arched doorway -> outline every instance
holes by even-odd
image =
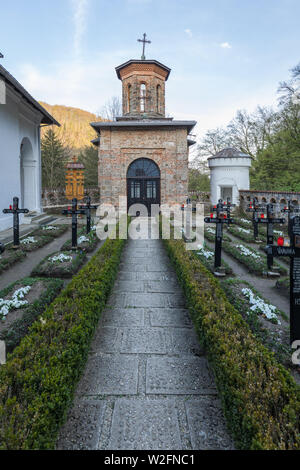
[[[35,210],[37,206],[36,201],[36,162],[34,159],[32,146],[30,141],[27,137],[22,140],[20,152],[21,162],[21,202],[23,207],[29,209],[30,211]]]
[[[127,204],[128,208],[134,204],[144,204],[147,208],[149,216],[151,211],[151,204],[160,204],[160,170],[157,164],[152,160],[145,158],[141,158],[132,162],[129,166],[127,172]]]

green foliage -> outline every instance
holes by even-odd
[[[201,173],[198,169],[191,168],[189,169],[188,178],[189,176],[188,185],[188,190],[191,191],[210,191],[210,182],[208,174]]]
[[[98,187],[98,148],[90,145],[91,146],[86,146],[82,149],[78,158],[79,161],[84,164],[85,169],[84,172],[84,183],[85,187]]]
[[[112,240],[108,239],[90,261],[70,283],[43,314],[43,322],[39,321],[35,322],[27,335],[8,358],[7,364],[0,368],[0,449],[10,449],[19,450],[24,449],[41,450],[54,448],[57,436],[73,398],[74,391],[87,359],[91,340],[117,273],[121,255],[125,240]]]
[[[0,339],[5,341],[6,345],[6,349],[8,353],[11,353],[15,347],[19,344],[22,338],[27,334],[29,329],[32,324],[45,309],[54,299],[62,289],[63,285],[63,281],[59,279],[25,278],[12,284],[0,292],[0,298],[3,298],[12,292],[20,286],[32,286],[38,282],[42,282],[45,288],[40,297],[32,303],[22,309],[21,317],[16,320],[0,333]]]
[[[53,129],[49,129],[46,133],[42,139],[41,144],[42,172],[42,187],[45,188],[58,189],[56,188],[64,187],[65,183],[65,165],[68,158],[69,154],[62,144],[58,137]]]
[[[276,360],[273,354],[255,338],[246,322],[227,299],[219,283],[195,256],[185,249],[184,243],[179,240],[164,240],[163,242],[174,265],[179,279],[184,291],[192,318],[199,335],[203,339],[210,363],[213,369],[228,425],[235,438],[237,449],[300,449],[300,391],[290,374]]]

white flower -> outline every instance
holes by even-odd
[[[21,239],[21,244],[26,244],[26,245],[28,244],[35,243],[38,241],[33,237],[28,237],[26,238],[22,240]]]
[[[89,238],[83,235],[79,237],[77,241],[78,244],[85,243],[83,242],[88,242],[90,241]]]
[[[236,249],[237,247],[242,255],[247,257],[250,256],[256,259],[261,259],[261,256],[256,253],[253,251],[247,248],[243,245],[236,245]]]
[[[9,300],[0,299],[0,315],[4,316],[4,317],[8,314],[10,310],[20,308],[28,304],[28,301],[24,300],[24,301],[20,300],[23,299],[25,295],[29,292],[31,288],[30,286],[28,286],[20,288],[13,293],[12,298],[13,299]]]
[[[207,226],[206,231],[210,233],[215,234],[215,230],[213,228],[209,227],[208,228]]]
[[[250,229],[245,229],[241,227],[237,227],[238,231],[241,232],[245,233],[250,234]]]
[[[252,222],[246,219],[242,218],[240,220],[244,223],[249,224]]]
[[[50,259],[51,262],[57,262],[55,261],[61,262],[70,261],[72,260],[72,256],[68,255],[65,255],[64,253],[60,253],[62,254],[56,255],[51,258]]]
[[[56,230],[59,228],[54,226],[48,225],[50,226],[44,226],[43,225],[42,230],[48,231],[49,230]]]
[[[205,248],[200,248],[198,244],[199,252],[196,253],[201,256],[201,255],[205,257],[207,259],[209,259],[213,257],[214,255],[214,253],[210,251],[203,249]]]
[[[280,322],[277,317],[276,313],[275,313],[277,309],[276,306],[266,303],[263,299],[258,296],[255,295],[251,289],[247,288],[243,288],[242,293],[248,298],[249,302],[251,305],[250,310],[255,312],[259,314],[265,315],[267,319],[271,320],[272,319],[276,319],[278,324],[280,324]]]

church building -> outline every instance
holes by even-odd
[[[0,161],[1,165],[0,180],[0,199],[1,203],[0,216],[0,231],[12,227],[13,221],[13,216],[3,214],[2,209],[10,207],[14,196],[19,197],[19,207],[28,209],[34,215],[42,212],[41,199],[41,163],[40,130],[42,126],[60,125],[22,86],[4,67],[0,65]],[[20,218],[21,224],[26,221],[22,214]]]
[[[117,208],[120,196],[127,196],[127,207],[138,203],[146,206],[150,214],[151,204],[181,204],[185,202],[188,196],[188,164],[189,146],[195,143],[189,135],[196,123],[195,121],[181,121],[165,116],[165,86],[171,71],[167,66],[155,60],[146,60],[143,54],[142,60],[130,60],[115,68],[117,76],[122,83],[122,105],[123,115],[110,122],[94,122],[90,124],[98,134],[98,138],[92,142],[99,147],[98,179],[100,190],[100,202],[112,204]]]

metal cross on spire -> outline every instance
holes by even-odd
[[[136,41],[144,43],[143,44],[143,52],[141,58],[141,60],[145,60],[145,44],[148,43],[150,44],[151,42],[150,40],[146,40],[146,33],[143,34],[143,39],[139,39]]]

